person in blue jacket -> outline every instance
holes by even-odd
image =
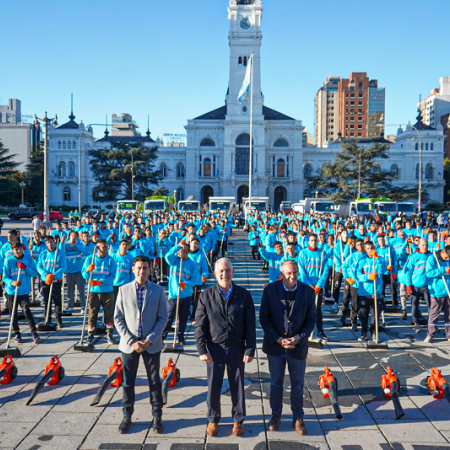
[[[120,287],[131,282],[134,278],[134,274],[132,270],[134,260],[133,256],[128,253],[128,248],[129,244],[128,240],[122,240],[119,246],[119,251],[113,254],[112,256],[116,264],[116,275],[113,282],[113,286],[114,298],[117,299],[118,293]]]
[[[170,269],[169,282],[168,309],[168,321],[165,329],[162,335],[163,340],[165,340],[171,329],[174,318],[176,321],[176,307],[179,291],[179,315],[178,342],[183,346],[185,341],[184,336],[192,300],[194,283],[198,276],[199,269],[196,262],[189,258],[189,247],[183,239],[179,244],[171,248],[165,257],[167,263]],[[181,282],[180,279],[180,266],[181,268]]]
[[[258,249],[260,241],[259,233],[256,230],[256,228],[253,224],[250,228],[250,232],[248,233],[248,237],[250,245],[252,249],[252,254],[253,260],[257,260],[256,259],[257,256],[259,261],[261,258],[260,253],[259,255]]]
[[[115,302],[113,286],[117,271],[117,266],[115,260],[108,253],[108,245],[104,239],[99,239],[97,243],[94,258],[86,258],[82,270],[82,275],[85,280],[90,280],[90,287],[88,301],[89,312],[88,327],[88,336],[91,341],[95,334],[98,315],[101,306],[103,307],[104,315],[104,322],[106,326],[107,340],[110,345],[115,343],[113,335],[114,331],[114,314]]]
[[[431,298],[429,310],[427,335],[425,342],[430,343],[435,336],[438,321],[441,311],[444,311],[445,334],[447,341],[450,341],[450,300],[449,296],[450,282],[450,244],[441,251],[435,252],[428,257],[426,267],[426,275],[429,280],[429,289]]]
[[[362,330],[360,338],[357,340],[366,341],[369,339],[368,334],[368,321],[371,308],[372,310],[372,319],[369,333],[373,333],[375,329],[375,321],[379,321],[380,314],[385,308],[384,300],[382,294],[382,286],[383,288],[382,275],[387,271],[387,265],[384,258],[379,257],[372,242],[368,241],[363,245],[366,253],[358,262],[355,272],[359,282],[358,290],[361,324]],[[375,295],[377,303],[377,315],[375,318],[375,311],[374,307]]]
[[[378,244],[376,249],[379,256],[385,260],[386,264],[386,272],[382,275],[383,287],[382,292],[384,298],[385,294],[386,286],[389,286],[390,288],[392,300],[393,305],[398,306],[397,287],[396,279],[397,279],[398,266],[397,255],[393,246],[389,245],[386,245],[386,240],[384,235],[378,235],[377,240],[377,244]]]
[[[430,307],[430,295],[428,286],[429,282],[426,272],[426,263],[431,254],[428,250],[428,240],[422,237],[419,242],[419,250],[414,252],[408,257],[404,270],[404,276],[406,287],[406,292],[410,297],[412,308],[412,319],[416,333],[420,331],[421,322],[426,322],[423,318],[420,311],[420,299],[423,298]]]
[[[195,319],[195,315],[197,307],[199,295],[200,295],[202,286],[206,283],[209,272],[208,262],[207,261],[204,253],[200,248],[200,241],[194,234],[190,236],[189,242],[190,250],[188,255],[190,259],[194,261],[197,265],[198,270],[196,279],[193,281],[194,285],[192,299],[192,305],[191,318]]]
[[[37,270],[36,265],[30,253],[24,253],[22,245],[18,240],[11,245],[12,253],[3,263],[3,281],[5,285],[6,296],[10,313],[12,314],[14,300],[16,289],[17,291],[17,308],[14,316],[12,319],[12,325],[15,336],[15,342],[21,343],[22,339],[18,322],[17,310],[20,305],[30,328],[33,338],[35,344],[40,344],[40,339],[36,329],[35,321],[29,305],[29,294],[31,287],[31,279],[37,275]],[[19,280],[18,278],[19,268],[21,271]]]
[[[261,247],[259,251],[262,257],[267,263],[269,267],[269,282],[273,282],[278,280],[281,275],[280,270],[281,260],[283,259],[284,255],[282,243],[278,241],[275,241],[274,246],[275,252],[262,248]]]

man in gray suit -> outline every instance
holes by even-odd
[[[148,257],[141,255],[135,258],[133,264],[134,281],[120,287],[116,302],[115,315],[114,319],[116,328],[120,336],[119,349],[122,353],[123,371],[123,419],[118,431],[123,434],[128,432],[132,422],[131,418],[134,411],[135,391],[135,381],[139,363],[139,356],[143,357],[148,379],[153,418],[153,431],[159,434],[163,432],[162,413],[163,402],[162,397],[160,375],[160,355],[163,345],[161,335],[166,325],[168,316],[167,311],[167,302],[164,289],[148,280],[150,272],[150,261]]]

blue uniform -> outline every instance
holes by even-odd
[[[269,266],[269,281],[272,282],[277,281],[279,276],[281,275],[280,269],[281,261],[285,254],[279,254],[273,251],[269,251],[263,248],[260,248],[259,251],[262,257],[268,262]]]
[[[424,254],[419,252],[414,252],[409,256],[405,265],[404,272],[404,277],[406,286],[423,287],[428,286],[429,282],[426,272],[426,268],[427,260],[432,253],[428,252]]]
[[[321,288],[325,287],[326,280],[328,276],[328,269],[327,271],[328,260],[325,252],[318,249],[312,250],[308,247],[303,250],[298,257],[297,261],[299,266],[299,280],[302,282],[311,286],[317,286]]]
[[[4,261],[3,268],[3,280],[5,284],[5,289],[7,294],[11,295],[15,294],[16,287],[11,284],[17,280],[19,268],[17,267],[17,263],[21,262],[27,267],[21,270],[21,274],[19,280],[21,284],[18,288],[18,295],[28,295],[31,290],[31,279],[37,275],[37,270],[36,265],[31,255],[24,253],[22,259],[18,259],[13,255],[9,257]]]
[[[384,259],[380,257],[375,259],[375,272],[373,269],[373,258],[369,258],[366,253],[364,256],[359,259],[355,272],[359,282],[358,291],[358,296],[374,296],[374,281],[369,279],[370,274],[377,273],[377,279],[375,280],[376,288],[376,294],[382,294],[382,288],[383,284],[382,280],[382,276],[386,271],[387,264]]]
[[[41,253],[37,265],[37,269],[40,276],[42,280],[45,280],[48,274],[53,274],[55,281],[61,280],[63,277],[67,266],[66,261],[66,257],[63,251],[58,250],[56,257],[56,262],[54,266],[55,259],[55,255],[56,249],[52,252],[47,249]]]
[[[93,263],[95,267],[92,273],[92,280],[100,280],[103,282],[98,286],[91,286],[90,291],[94,293],[107,293],[113,291],[113,283],[116,275],[117,267],[114,258],[107,254],[106,256],[101,258],[96,253]],[[82,275],[84,279],[89,280],[90,278],[90,272],[87,271],[88,266],[92,263],[92,258],[87,258],[82,268]]]
[[[132,271],[133,262],[134,260],[132,256],[128,253],[123,256],[118,252],[112,256],[116,264],[116,275],[113,282],[113,286],[121,286],[129,283],[135,279],[134,274]]]
[[[450,274],[446,271],[450,266],[450,260],[446,261],[441,260],[438,253],[434,253],[429,256],[426,263],[426,275],[429,280],[429,292],[432,297],[448,297],[448,293],[445,284],[446,283],[448,288],[450,285]],[[436,254],[439,261],[439,263],[436,259]],[[443,279],[444,277],[445,283]]]

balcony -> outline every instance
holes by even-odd
[[[69,183],[74,184],[78,184],[78,177],[76,176],[63,176],[53,175],[49,180],[57,184],[65,184]]]

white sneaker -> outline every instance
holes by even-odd
[[[83,308],[81,308],[80,314],[84,315],[85,313],[85,309]]]
[[[432,336],[431,338],[428,334],[424,341],[426,343],[431,343],[432,341]]]

